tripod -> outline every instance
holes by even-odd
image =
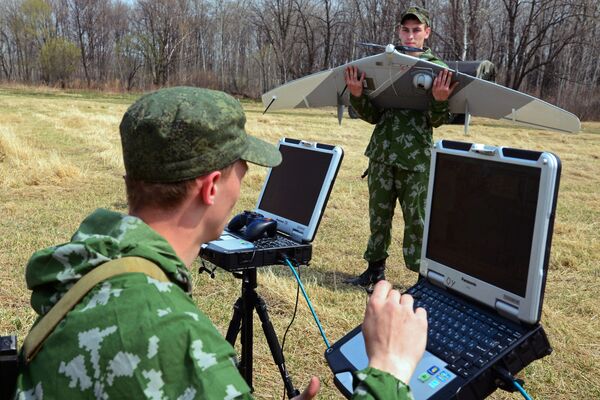
[[[233,347],[241,328],[241,362],[239,368],[241,374],[252,389],[253,345],[253,312],[255,309],[261,321],[263,330],[274,361],[278,368],[284,383],[287,395],[290,399],[300,393],[294,387],[285,365],[285,362],[281,347],[269,318],[265,301],[260,297],[256,291],[257,283],[257,275],[256,268],[244,269],[241,275],[233,273],[234,275],[242,280],[242,284],[241,297],[238,298],[233,307],[233,315],[226,334],[226,339]]]

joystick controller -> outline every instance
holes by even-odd
[[[243,213],[239,214],[232,218],[228,225],[228,230],[235,232],[239,232],[247,241],[253,241],[263,237],[271,237],[275,236],[277,228],[277,221],[265,217],[261,214],[250,211],[244,211]]]

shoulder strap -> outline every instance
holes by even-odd
[[[99,283],[114,276],[129,273],[143,273],[157,280],[164,282],[170,282],[163,270],[154,263],[146,259],[139,257],[123,257],[102,264],[86,274],[73,286],[66,293],[39,322],[32,329],[26,338],[23,345],[25,360],[28,364],[34,358],[45,340],[64,317],[89,291]]]

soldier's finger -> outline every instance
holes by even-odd
[[[425,309],[420,307],[417,307],[415,311],[415,316],[418,318],[425,319],[423,320],[427,321],[427,313]]]
[[[440,73],[436,75],[433,84],[433,86],[437,88],[438,87],[440,86],[441,82],[441,73]]]
[[[402,294],[400,300],[400,304],[405,306],[411,309],[413,308],[414,301],[411,295],[407,294]]]
[[[444,69],[441,73],[441,84],[442,86],[446,86],[447,84],[447,70]]]
[[[449,86],[452,80],[452,77],[453,75],[451,71],[447,71],[447,82],[448,86]]]

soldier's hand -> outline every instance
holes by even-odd
[[[458,81],[452,83],[452,72],[446,69],[445,69],[440,73],[438,74],[434,80],[432,90],[432,95],[436,101],[444,101],[448,99],[452,94],[454,90],[459,83]]]
[[[354,66],[350,66],[345,69],[344,75],[346,84],[349,91],[353,96],[358,97],[362,96],[363,88],[363,82],[365,78],[365,72],[359,72],[358,68]]]
[[[310,400],[316,397],[317,394],[320,389],[320,383],[318,378],[313,376],[310,381],[305,390],[299,395],[292,398],[292,400]]]
[[[407,385],[425,349],[427,337],[427,318],[425,309],[418,308],[413,312],[413,298],[409,295],[401,295],[397,290],[393,290],[391,284],[386,281],[381,281],[376,284],[368,303],[362,328],[370,366],[392,374]]]

